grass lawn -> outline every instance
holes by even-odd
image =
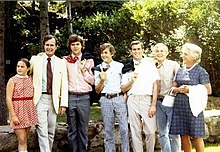
[[[98,103],[93,103],[92,107],[91,105],[90,114],[90,120],[99,120],[103,119],[101,117],[101,111],[100,107]],[[210,143],[205,143],[205,152],[220,152],[220,143],[214,143],[216,144]],[[66,122],[66,115],[62,115],[64,116],[58,116],[58,120],[56,121],[61,122]],[[192,152],[196,152],[194,148],[192,151]],[[155,152],[159,152],[161,151],[157,151]]]
[[[205,143],[205,152],[220,152],[220,143],[214,143],[216,144],[210,143]],[[192,152],[196,152],[195,148],[193,148]],[[156,150],[158,151],[154,151],[157,152],[162,152],[160,150]],[[181,151],[183,152],[183,150]]]
[[[90,120],[101,120],[102,119],[101,116],[101,111],[100,107],[98,103],[93,103],[93,104],[90,109]],[[58,122],[66,122],[66,115],[61,115],[63,116],[58,116],[57,121]]]
[[[220,152],[220,143],[214,143],[216,144],[210,143],[205,143],[205,152]],[[196,152],[194,148],[193,148],[192,152]],[[182,150],[182,152],[183,152],[183,151]]]

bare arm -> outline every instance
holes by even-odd
[[[130,81],[126,84],[121,86],[121,89],[123,93],[125,93],[131,89],[133,85],[134,81],[130,80],[132,81]]]
[[[152,100],[151,106],[148,112],[149,117],[153,117],[155,115],[156,109],[157,96],[158,92],[158,80],[154,82],[153,85]]]
[[[106,79],[106,72],[101,71],[99,74],[100,80],[98,84],[98,86],[97,84],[95,88],[96,92],[96,93],[100,93],[102,90],[104,86],[104,83]]]
[[[157,98],[158,90],[157,92],[158,88],[158,80],[154,82],[153,85],[153,96],[151,105],[156,106]]]
[[[16,115],[14,111],[12,100],[14,85],[14,83],[12,79],[9,79],[9,80],[6,87],[6,101],[9,112],[11,115],[11,116]]]
[[[15,125],[20,123],[18,119],[14,110],[12,100],[14,87],[14,83],[12,79],[10,78],[7,84],[6,89],[6,101],[7,105],[11,118],[12,121]]]
[[[211,84],[209,83],[205,84],[202,84],[206,87],[208,94],[208,95],[212,94],[212,91]]]

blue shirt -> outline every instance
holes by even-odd
[[[109,64],[110,66],[108,70],[106,72],[106,81],[105,79],[103,90],[102,89],[101,93],[109,93],[107,94],[120,93],[121,91],[121,86],[122,72],[123,64],[119,62],[112,60],[110,64]],[[100,79],[99,75],[100,71],[96,71],[94,72],[95,78],[95,86],[97,86],[100,81]],[[101,68],[105,68],[106,67],[106,63],[102,62],[104,63],[97,65],[100,66]]]

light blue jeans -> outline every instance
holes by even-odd
[[[173,108],[174,107],[169,107],[163,106],[161,101],[159,100],[157,101],[156,118],[157,126],[159,131],[160,139],[160,143],[162,152],[181,152],[181,145],[180,136],[178,135],[169,135],[170,126],[172,118]]]

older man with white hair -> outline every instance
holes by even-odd
[[[162,152],[179,152],[181,151],[180,142],[180,136],[178,135],[170,135],[169,132],[171,122],[172,118],[173,107],[171,106],[164,105],[163,102],[164,97],[170,90],[172,86],[172,83],[174,79],[176,73],[180,66],[179,65],[176,61],[168,60],[167,57],[168,53],[168,48],[165,44],[161,43],[157,43],[153,48],[152,51],[155,61],[156,66],[158,70],[159,76],[160,74],[161,80],[159,81],[158,90],[157,106],[156,113],[156,119],[157,125],[159,132],[160,138],[159,138],[161,146]]]

